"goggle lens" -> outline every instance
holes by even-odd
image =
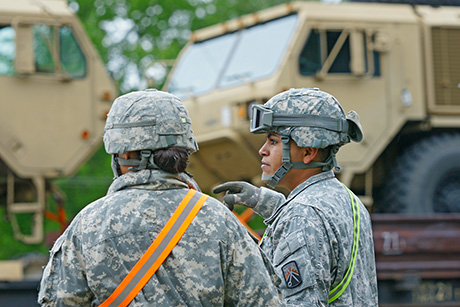
[[[250,132],[253,133],[261,133],[269,131],[272,127],[273,112],[270,110],[265,108],[261,105],[253,105],[252,108],[252,115],[250,125]]]

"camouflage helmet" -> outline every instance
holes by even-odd
[[[171,94],[153,89],[147,89],[149,90],[132,92],[119,97],[114,101],[107,118],[103,139],[105,147],[107,153],[112,154],[116,160],[124,160],[116,157],[116,154],[123,154],[130,151],[151,152],[159,149],[168,148],[173,146],[185,148],[191,153],[198,151],[198,145],[194,138],[191,126],[191,122],[186,109],[179,98]],[[140,165],[129,159],[129,163],[125,164],[120,161],[114,161],[124,165]],[[152,160],[149,164],[154,165],[153,161],[149,154],[148,160]],[[147,168],[153,168],[144,166],[139,167],[138,169]]]
[[[316,88],[293,89],[277,94],[263,105],[254,105],[252,111],[251,125],[250,132],[255,133],[262,133],[273,131],[280,134],[283,145],[283,158],[284,166],[271,177],[264,175],[262,180],[270,180],[269,187],[275,185],[290,168],[312,168],[321,166],[323,170],[329,170],[333,168],[339,169],[335,157],[339,147],[347,143],[351,140],[358,142],[362,140],[363,135],[358,114],[354,111],[350,111],[346,116],[343,109],[335,97]],[[331,146],[329,157],[325,162],[311,162],[307,164],[300,162],[290,162],[289,137],[300,147],[325,148]]]

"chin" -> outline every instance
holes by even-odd
[[[263,180],[261,179],[262,182],[266,184],[269,183],[270,180]],[[264,175],[265,175],[265,174],[264,173]]]

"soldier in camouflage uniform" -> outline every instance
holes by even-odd
[[[281,286],[285,303],[289,306],[361,306],[366,307],[378,305],[376,272],[370,215],[360,200],[346,187],[336,179],[332,168],[338,167],[335,156],[340,146],[352,140],[361,141],[362,131],[357,113],[352,111],[346,115],[337,100],[329,94],[316,89],[292,89],[272,97],[264,106],[254,105],[251,123],[251,133],[266,133],[266,142],[258,152],[262,157],[262,180],[273,188],[277,185],[286,187],[290,192],[288,197],[267,188],[258,188],[246,182],[228,182],[216,187],[214,193],[227,192],[223,201],[230,209],[235,204],[241,204],[252,208],[263,217],[268,227],[259,245],[268,256],[282,280]]]
[[[85,207],[74,219],[52,248],[49,262],[44,271],[39,291],[39,303],[44,306],[97,306],[107,299],[150,246],[190,188],[200,190],[185,169],[189,154],[198,150],[191,128],[191,123],[186,109],[177,97],[161,91],[148,90],[126,94],[116,99],[108,115],[104,137],[105,150],[113,156],[112,165],[116,177],[106,196]],[[246,230],[226,207],[215,199],[208,198],[185,233],[161,266],[128,306],[279,306],[281,297],[277,285],[280,281],[270,264]]]

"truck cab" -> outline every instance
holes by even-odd
[[[48,195],[50,191],[49,179],[72,175],[93,153],[100,146],[106,115],[117,92],[114,84],[79,20],[69,8],[65,0],[15,0],[0,2],[0,87],[1,91],[0,106],[0,204],[6,206],[7,216],[11,223],[17,239],[30,244],[36,244],[43,240],[43,219]],[[32,229],[23,229],[17,219],[18,216],[29,216],[32,221]]]
[[[279,92],[295,87],[317,87],[336,96],[346,111],[355,110],[359,114],[364,133],[363,142],[356,144],[349,144],[339,149],[338,160],[342,170],[336,175],[357,193],[370,210],[376,212],[404,212],[409,213],[460,212],[460,204],[456,196],[460,191],[460,166],[456,162],[460,153],[460,57],[455,43],[460,40],[460,8],[417,5],[370,3],[353,3],[327,4],[315,2],[291,2],[196,31],[180,54],[167,82],[165,89],[181,97],[189,110],[200,151],[191,157],[190,170],[205,191],[220,182],[231,180],[244,180],[260,184],[260,159],[258,152],[265,136],[249,134],[249,107],[255,103],[263,103]],[[429,154],[421,156],[412,154],[426,147],[448,148],[445,154],[430,152],[429,156],[440,156],[435,162],[425,163]],[[419,163],[426,164],[426,172],[417,171]],[[401,177],[406,184],[394,183]]]

